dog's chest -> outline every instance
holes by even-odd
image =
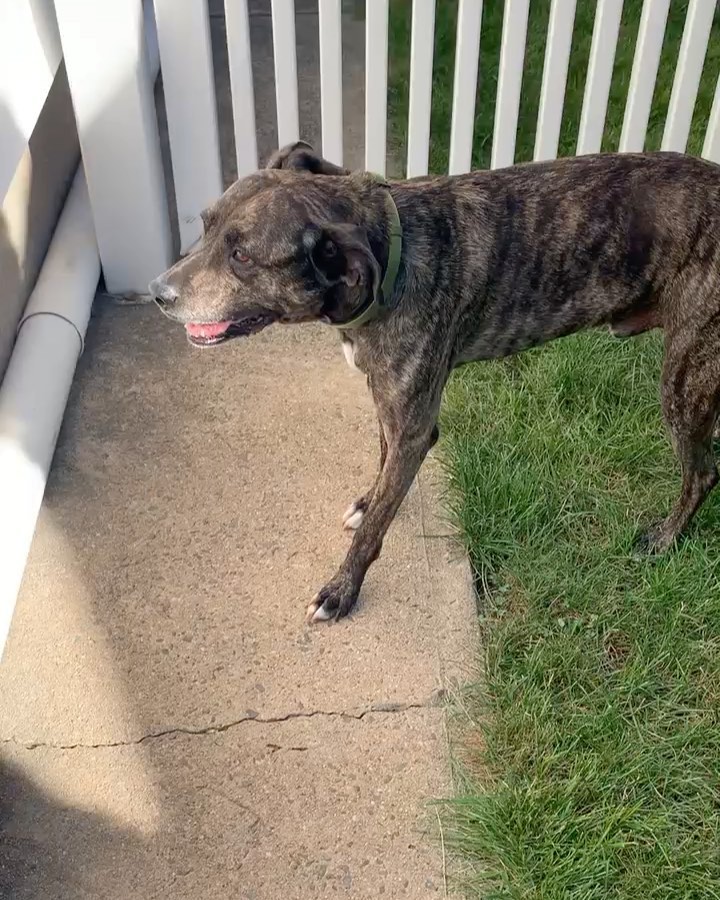
[[[356,361],[355,346],[352,341],[347,338],[343,338],[342,343],[342,347],[345,358],[348,365],[352,370],[361,374],[363,373]]]

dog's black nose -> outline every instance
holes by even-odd
[[[155,279],[149,283],[149,291],[152,296],[160,307],[171,305],[177,300],[178,296],[176,289],[158,279]]]

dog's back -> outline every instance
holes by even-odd
[[[459,361],[503,356],[592,325],[612,323],[617,334],[630,334],[663,324],[664,317],[691,315],[684,303],[720,305],[720,165],[678,154],[607,154],[537,163],[443,179],[421,179],[399,190],[399,205],[407,197],[415,218],[420,214],[424,231],[430,226],[434,234],[433,256],[440,266],[451,271],[454,297],[449,302],[462,304],[464,340]],[[700,280],[706,287],[692,298],[677,290],[679,281]]]

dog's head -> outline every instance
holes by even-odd
[[[265,169],[238,181],[203,215],[204,235],[198,248],[150,283],[149,290],[167,317],[184,325],[190,342],[200,346],[216,345],[228,338],[254,333],[274,322],[292,323],[321,319],[337,323],[348,319],[379,290],[383,252],[383,231],[373,224],[372,181],[366,176],[355,176],[315,155],[309,145],[299,142],[276,152]]]

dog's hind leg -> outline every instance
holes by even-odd
[[[681,464],[682,482],[681,493],[668,517],[639,539],[639,548],[655,553],[669,548],[685,529],[719,479],[713,452],[713,433],[720,403],[720,310],[699,327],[690,331],[683,329],[666,332],[666,353],[662,378],[662,400],[664,417],[669,430],[675,452]]]

